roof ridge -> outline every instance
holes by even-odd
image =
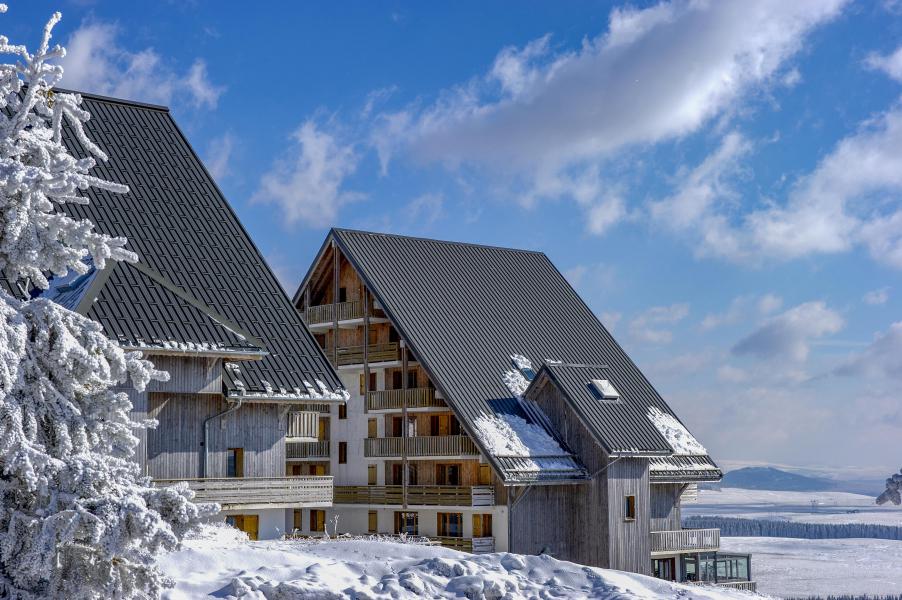
[[[70,93],[77,94],[89,99],[111,103],[137,107],[166,112],[171,112],[168,106],[122,98],[104,95],[91,92],[81,91],[63,87],[54,87],[53,91],[57,93]]]
[[[535,250],[469,242],[431,238],[420,236],[415,236],[393,233],[379,232],[346,228],[332,227],[331,231],[339,234],[343,233],[360,234],[429,242],[450,245],[496,250],[519,253],[535,254],[547,257],[545,253],[539,250]]]

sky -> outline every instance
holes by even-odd
[[[36,46],[44,23],[55,9],[64,13],[54,39],[67,47],[63,87],[167,105],[290,294],[294,291],[332,225],[537,250],[549,256],[712,455],[724,465],[767,464],[804,468],[847,478],[884,477],[902,464],[902,0],[805,0],[630,2],[328,2],[106,2],[102,0],[12,0],[1,30],[14,42]]]

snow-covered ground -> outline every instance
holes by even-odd
[[[902,506],[889,505],[877,506],[873,497],[843,492],[804,492],[753,490],[725,488],[721,490],[700,490],[698,502],[685,504],[682,511],[683,516],[708,515],[758,519],[818,523],[868,523],[886,525],[902,526]],[[812,500],[817,504],[812,506]]]
[[[757,582],[759,592],[782,597],[807,597],[813,595],[867,594],[876,595],[902,594],[902,541],[866,539],[811,540],[794,538],[736,537],[721,537],[722,551],[752,553],[752,576]]]
[[[209,597],[254,600],[321,600],[365,598],[370,599],[493,598],[502,599],[550,598],[623,600],[670,598],[682,600],[706,599],[710,600],[749,599],[752,595],[739,591],[682,586],[643,576],[586,567],[543,556],[523,556],[506,553],[471,555],[439,547],[370,539],[322,542],[246,542],[236,531],[222,528],[208,529],[205,538],[186,541],[184,549],[161,558],[160,566],[176,583],[176,587],[164,593],[164,600],[185,600]]]

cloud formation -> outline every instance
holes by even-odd
[[[902,82],[902,45],[889,55],[882,55],[875,53],[870,54],[867,58],[865,62],[869,68],[882,71],[896,81]]]
[[[334,222],[340,207],[349,203],[363,198],[362,193],[344,190],[345,179],[356,171],[359,159],[352,146],[344,144],[333,134],[322,129],[313,120],[308,120],[291,135],[292,142],[285,152],[284,156],[276,160],[268,172],[263,175],[258,188],[250,200],[255,203],[274,204],[281,209],[285,224],[291,225],[299,222],[316,227],[325,227]]]
[[[824,302],[816,301],[801,304],[765,321],[760,327],[733,346],[731,351],[735,356],[751,355],[761,359],[784,358],[799,362],[806,360],[809,354],[811,341],[835,333],[844,327],[844,321],[840,314],[828,308]]]
[[[689,305],[684,303],[678,303],[667,306],[658,306],[650,308],[635,317],[630,321],[629,328],[630,335],[639,341],[656,344],[668,343],[672,340],[673,334],[669,327],[685,319],[689,313]]]
[[[889,299],[889,287],[883,287],[883,288],[872,290],[863,295],[862,300],[869,305],[884,305]]]
[[[235,143],[234,136],[229,132],[211,140],[207,148],[204,159],[204,163],[207,169],[215,180],[219,181],[229,174],[229,166]]]
[[[68,52],[61,62],[65,71],[63,86],[72,89],[144,102],[168,105],[175,103],[183,103],[196,108],[215,108],[225,88],[214,84],[210,81],[204,61],[197,58],[186,73],[180,74],[151,47],[134,52],[127,49],[119,42],[121,30],[116,24],[100,21],[86,21],[71,35],[65,45]]]
[[[834,374],[844,376],[869,375],[876,375],[896,380],[902,380],[902,321],[891,324],[887,331],[876,335],[874,341],[861,352],[854,355],[834,370]]]

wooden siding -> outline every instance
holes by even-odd
[[[608,484],[608,523],[610,534],[610,568],[649,575],[651,574],[650,548],[650,510],[649,471],[647,459],[635,458],[624,458],[612,461],[605,473]],[[636,518],[632,522],[624,519],[624,500],[627,495],[636,495]]]
[[[410,460],[409,464],[415,467],[417,472],[417,485],[424,485],[429,486],[436,485],[436,465],[442,464],[445,465],[452,464],[461,466],[461,480],[460,485],[465,486],[474,486],[478,485],[478,477],[479,461],[471,459],[469,460],[457,460],[450,458],[446,460]],[[385,461],[386,483],[390,481],[392,469],[392,465],[402,465],[402,461]]]
[[[681,529],[680,510],[680,495],[685,486],[681,484],[650,484],[650,531],[672,531]]]
[[[165,382],[153,381],[148,384],[147,392],[173,392],[177,393],[222,394],[222,373],[223,363],[221,359],[217,358],[163,356],[151,356],[150,357],[157,369],[168,372],[169,380]]]
[[[157,419],[160,426],[148,432],[147,451],[148,475],[156,479],[195,478],[205,476],[202,469],[204,432],[202,423],[209,417],[223,412],[230,407],[219,394],[177,394],[165,392],[154,392],[149,395],[150,417]],[[224,477],[226,473],[226,456],[228,448],[244,448],[244,477],[265,477],[282,476],[285,468],[285,422],[284,411],[279,405],[247,404],[225,417],[211,420],[209,426],[209,445],[206,477]]]
[[[521,491],[512,491],[514,505],[511,515],[511,552],[534,554],[544,549],[557,558],[599,567],[608,567],[610,562],[608,535],[608,484],[602,472],[593,480],[583,484],[552,486],[534,486]],[[591,474],[601,471],[608,462],[600,447],[554,386],[546,383],[529,396],[545,413],[570,449],[579,456]]]

